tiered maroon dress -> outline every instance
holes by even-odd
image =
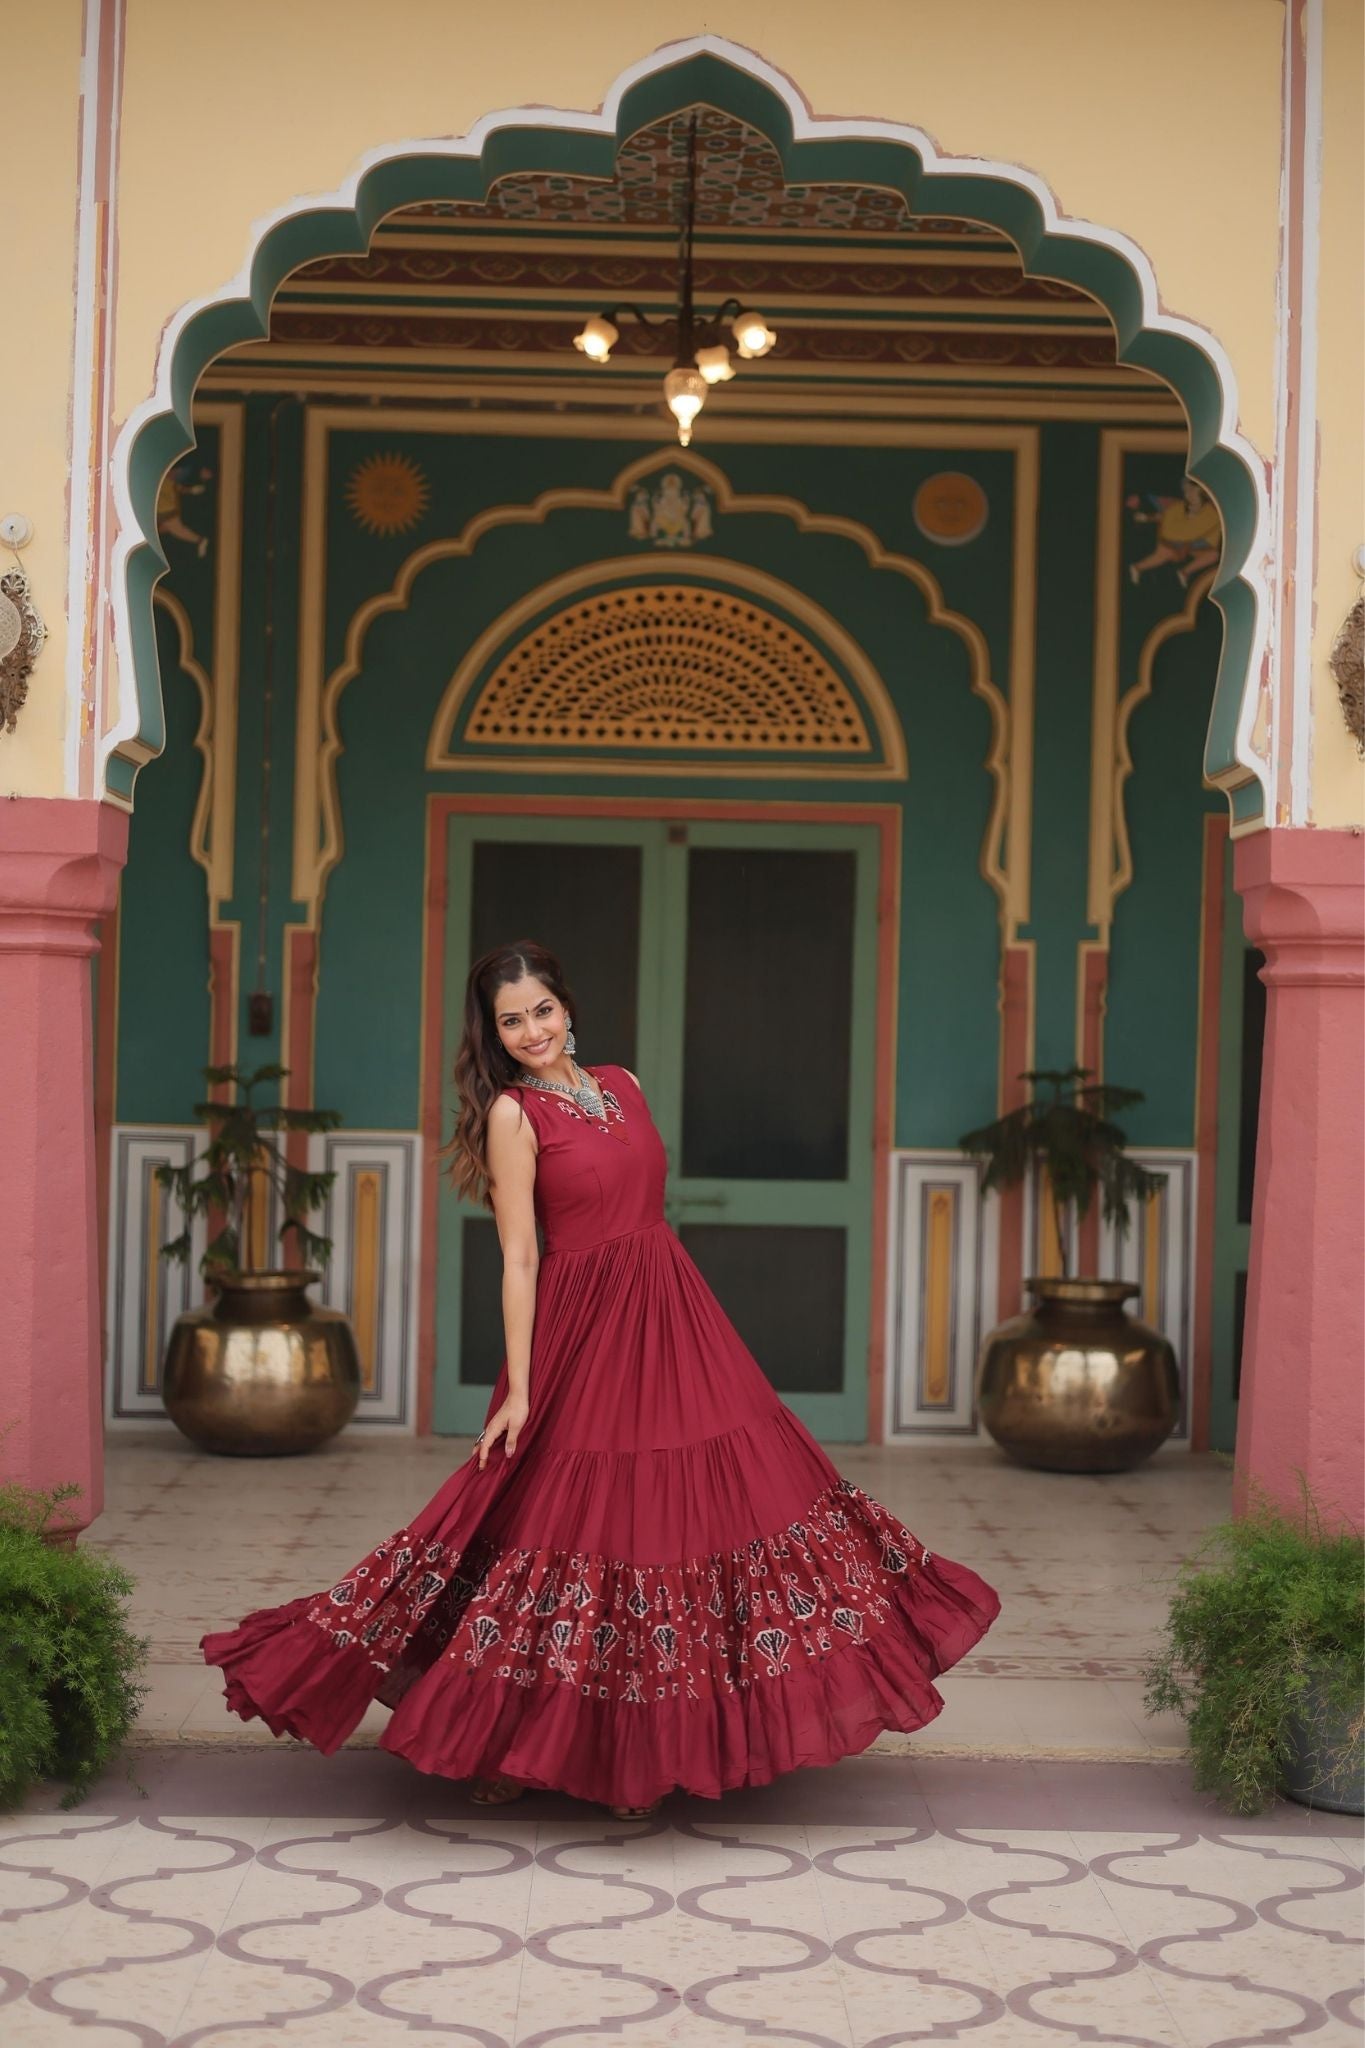
[[[622,1068],[604,1066],[607,1121],[585,1116],[563,1096],[516,1089],[537,1136],[536,1213],[544,1237],[531,1356],[528,1419],[510,1458],[498,1439],[483,1469],[470,1457],[408,1524],[372,1550],[330,1589],[248,1615],[235,1630],[202,1638],[205,1660],[224,1669],[228,1707],[333,1753],[375,1698],[394,1709],[380,1743],[426,1771],[456,1778],[503,1775],[607,1804],[646,1804],[675,1787],[707,1797],[862,1750],[884,1729],[917,1730],[943,1707],[932,1680],[976,1643],[1000,1610],[998,1596],[970,1569],[930,1554],[908,1528],[840,1472],[773,1389],[663,1215],[666,1155],[641,1091]],[[505,1360],[488,1402],[490,1419],[509,1391]]]

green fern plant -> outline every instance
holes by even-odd
[[[42,1492],[12,1482],[0,1486],[0,1807],[14,1807],[35,1784],[53,1779],[67,1783],[63,1807],[76,1805],[112,1760],[131,1731],[147,1688],[139,1679],[149,1643],[130,1630],[123,1606],[134,1585],[128,1574],[102,1551],[73,1541],[75,1522],[66,1509],[81,1491],[71,1483]]]
[[[1187,1722],[1196,1786],[1239,1815],[1260,1812],[1273,1801],[1294,1749],[1296,1726],[1316,1753],[1319,1784],[1327,1783],[1354,1765],[1365,1728],[1365,1546],[1357,1529],[1326,1529],[1302,1479],[1303,1512],[1292,1516],[1257,1488],[1246,1516],[1219,1523],[1181,1569],[1159,1652],[1144,1672],[1148,1711],[1179,1713]]]
[[[1084,1217],[1098,1191],[1105,1219],[1122,1235],[1129,1228],[1131,1203],[1146,1200],[1161,1184],[1160,1177],[1129,1158],[1126,1133],[1114,1120],[1116,1114],[1144,1100],[1142,1092],[1105,1083],[1090,1083],[1088,1069],[1074,1066],[1066,1070],[1032,1070],[1019,1076],[1035,1090],[1029,1101],[995,1121],[964,1134],[958,1141],[961,1150],[987,1161],[982,1187],[987,1191],[1019,1185],[1032,1171],[1043,1170],[1052,1203],[1064,1278],[1068,1276],[1069,1216]]]
[[[277,1194],[283,1219],[278,1232],[282,1240],[292,1232],[298,1265],[326,1264],[333,1246],[330,1239],[311,1230],[306,1218],[324,1202],[336,1176],[334,1172],[313,1173],[288,1161],[279,1139],[286,1134],[325,1132],[340,1126],[339,1112],[256,1103],[256,1089],[285,1079],[289,1070],[277,1064],[265,1064],[249,1074],[232,1065],[207,1067],[202,1071],[208,1084],[232,1088],[232,1099],[197,1103],[194,1114],[209,1128],[208,1146],[185,1166],[159,1165],[156,1176],[179,1203],[185,1218],[185,1229],[161,1246],[162,1256],[184,1263],[189,1259],[193,1218],[204,1214],[213,1227],[199,1265],[202,1276],[217,1281],[240,1274],[242,1249],[252,1242],[252,1217],[264,1177]]]

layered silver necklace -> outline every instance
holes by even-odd
[[[605,1121],[607,1115],[605,1104],[593,1083],[587,1079],[575,1060],[574,1071],[579,1078],[576,1087],[535,1076],[523,1068],[517,1078],[520,1084],[545,1092],[554,1092],[566,1096],[580,1107],[586,1115]]]

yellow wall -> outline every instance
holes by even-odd
[[[5,94],[4,147],[14,186],[4,207],[5,308],[0,323],[0,516],[19,513],[33,521],[34,537],[21,559],[49,634],[14,735],[0,734],[0,794],[62,794],[66,636],[68,413],[73,341],[73,269],[75,240],[81,8],[78,0],[47,0],[40,14],[5,8],[0,15],[12,57],[17,54],[23,83],[11,72],[11,89]]]
[[[486,0],[406,0],[385,15],[368,0],[255,0],[188,8],[180,0],[130,0],[122,187],[118,402],[124,413],[144,395],[162,321],[184,299],[212,291],[242,263],[250,221],[296,194],[334,188],[366,149],[406,137],[460,134],[488,111],[520,104],[595,108],[622,69],[679,36],[706,29],[756,51],[797,83],[817,114],[882,117],[922,126],[943,150],[1019,163],[1044,177],[1067,212],[1126,230],[1151,256],[1168,307],[1196,318],[1226,343],[1237,361],[1245,432],[1266,453],[1274,449],[1273,344],[1279,226],[1282,0],[1147,0],[1140,9],[1116,0],[854,0],[839,13],[825,0],[725,0],[696,19],[668,0],[610,0],[596,6],[522,0],[513,31],[497,29]],[[1209,261],[1220,235],[1233,260]]]
[[[794,80],[819,114],[880,116],[922,126],[942,149],[1026,166],[1048,182],[1064,211],[1124,230],[1152,259],[1165,306],[1205,325],[1227,349],[1238,377],[1243,432],[1267,456],[1275,445],[1276,270],[1279,256],[1282,0],[1028,0],[851,0],[836,21],[826,0],[727,0],[698,20],[678,13],[674,0],[605,0],[595,7],[525,0],[509,33],[483,0],[406,0],[386,13],[364,0],[241,0],[186,7],[183,0],[127,0],[114,382],[117,421],[148,395],[164,324],[184,301],[212,293],[241,266],[254,220],[298,195],[334,188],[367,149],[406,138],[460,133],[487,111],[518,104],[596,107],[620,71],[680,34],[705,28],[755,50]],[[24,202],[9,215],[15,272],[52,280],[0,334],[6,391],[24,395],[6,425],[5,493],[39,525],[28,565],[53,631],[18,738],[7,742],[0,787],[59,789],[65,567],[60,547],[71,354],[70,253],[74,236],[79,0],[49,0],[24,29],[25,90],[9,109],[7,141],[24,170]],[[1316,657],[1319,680],[1317,774],[1325,823],[1360,809],[1349,746],[1341,745],[1325,654],[1352,593],[1349,554],[1360,539],[1358,364],[1350,365],[1357,319],[1359,0],[1330,0],[1325,229],[1337,254],[1323,253],[1323,510]]]
[[[1362,586],[1353,564],[1354,551],[1365,542],[1365,342],[1362,319],[1361,218],[1362,184],[1360,93],[1365,70],[1365,17],[1359,0],[1328,0],[1325,19],[1322,250],[1319,302],[1318,416],[1319,420],[1319,521],[1312,650],[1313,710],[1312,811],[1316,824],[1338,826],[1365,821],[1365,772],[1344,724],[1337,687],[1328,666],[1332,645]]]

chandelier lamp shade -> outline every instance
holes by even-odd
[[[743,361],[768,355],[778,337],[761,312],[745,308],[737,297],[727,298],[709,318],[696,312],[694,294],[694,248],[697,172],[697,115],[693,113],[688,127],[686,174],[680,233],[678,303],[674,322],[650,317],[635,304],[620,305],[588,318],[573,344],[593,365],[606,366],[620,337],[619,319],[626,313],[647,329],[659,329],[676,324],[677,344],[675,363],[664,378],[663,396],[677,424],[679,444],[689,446],[693,427],[711,386],[731,380],[736,374],[730,347]]]

